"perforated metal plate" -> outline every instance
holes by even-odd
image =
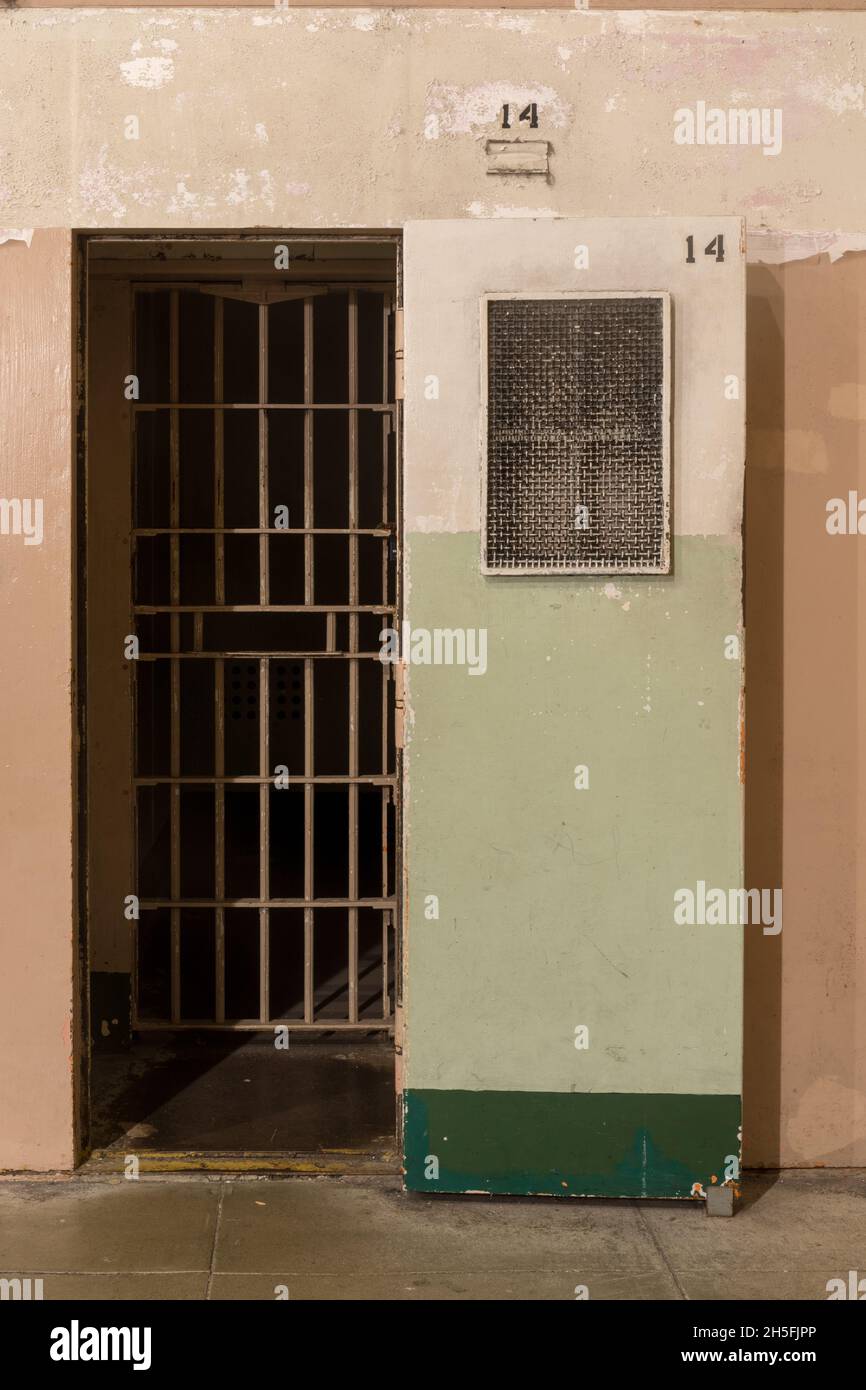
[[[606,294],[550,297],[488,296],[486,302],[487,401],[484,568],[489,573],[665,573],[669,566],[669,486],[667,404],[668,306],[666,294]]]

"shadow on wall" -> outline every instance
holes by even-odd
[[[858,630],[858,605],[866,603],[866,536],[827,534],[827,503],[856,489],[866,433],[864,326],[866,255],[848,255],[832,264],[826,256],[775,266],[752,265],[748,273],[747,448],[745,515],[745,614],[747,635],[746,886],[784,888],[783,930],[775,938],[747,928],[745,960],[744,1156],[747,1167],[866,1165],[866,944],[857,949],[858,824],[866,794],[866,740],[859,740],[858,680],[866,659],[866,634]]]
[[[785,376],[784,300],[780,274],[766,266],[750,266],[747,277],[747,454],[744,523],[745,620],[746,630],[746,744],[745,875],[747,887],[782,886],[783,682],[784,458]],[[744,1040],[744,1161],[749,1166],[776,1166],[780,1154],[782,934],[772,937],[747,929],[745,944]]]

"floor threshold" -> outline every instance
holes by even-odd
[[[276,1173],[316,1175],[393,1175],[401,1172],[399,1155],[394,1151],[366,1152],[336,1150],[313,1153],[271,1152],[247,1152],[124,1150],[110,1148],[94,1150],[77,1171],[80,1176],[125,1172],[130,1157],[137,1159],[138,1173],[209,1172],[231,1174]]]

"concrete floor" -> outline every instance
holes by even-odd
[[[826,1300],[828,1279],[866,1276],[866,1171],[812,1170],[746,1178],[742,1207],[734,1219],[708,1218],[701,1203],[427,1197],[403,1194],[394,1178],[230,1178],[184,1177],[22,1179],[0,1182],[0,1275],[43,1277],[45,1299],[274,1299],[276,1286],[285,1285],[292,1300],[573,1300],[576,1286],[585,1284],[591,1299]]]
[[[241,1035],[227,1039],[212,1036],[155,1034],[139,1040],[126,1052],[93,1055],[91,1081],[93,1150],[145,1151],[288,1152],[313,1153],[328,1150],[393,1154],[396,1142],[396,1108],[393,1042],[376,1035],[309,1040],[295,1036],[286,1051],[275,1049],[273,1035]]]

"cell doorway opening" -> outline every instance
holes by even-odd
[[[87,916],[92,1017],[91,1147],[106,1160],[114,1150],[390,1155],[394,1148],[393,1028],[398,984],[397,900],[399,815],[394,668],[380,660],[381,630],[399,622],[399,452],[394,360],[398,249],[395,239],[256,237],[242,239],[87,239]]]

